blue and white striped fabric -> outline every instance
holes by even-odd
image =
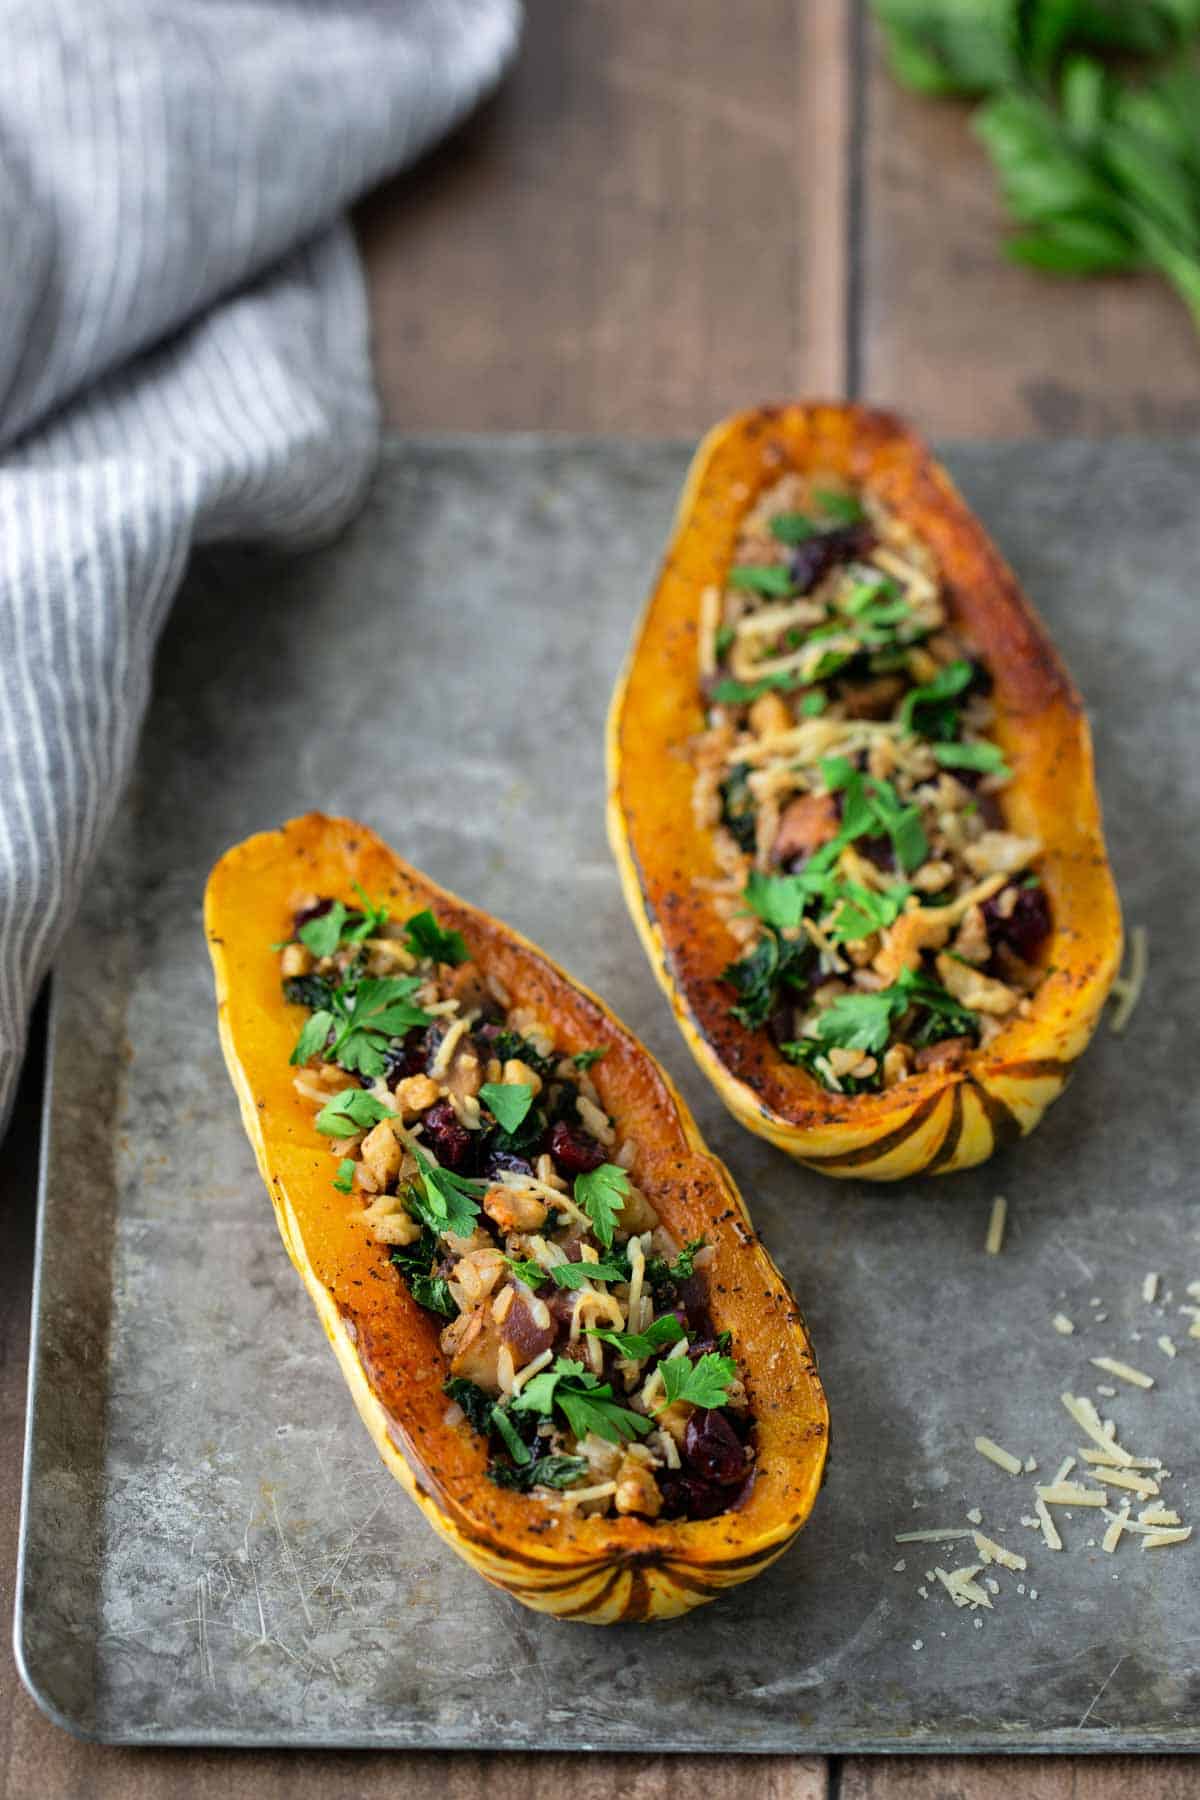
[[[248,536],[299,548],[330,535],[354,508],[372,469],[378,433],[362,275],[343,210],[359,193],[424,150],[496,82],[516,47],[518,0],[0,0],[0,411],[0,1127],[6,1117],[24,1041],[27,1013],[124,786],[146,703],[155,641],[194,544]]]

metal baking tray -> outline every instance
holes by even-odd
[[[1200,1270],[1196,1081],[1198,817],[1195,690],[1200,658],[1200,445],[1129,443],[950,447],[948,463],[1049,621],[1092,708],[1109,830],[1128,919],[1151,928],[1153,972],[1127,1036],[1101,1036],[1036,1136],[974,1173],[887,1189],[826,1182],[739,1131],[690,1064],[627,919],[603,831],[602,723],[610,688],[667,530],[687,453],[680,445],[495,438],[390,442],[366,510],[340,542],[298,561],[239,551],[201,557],[168,626],[134,785],[56,972],[16,1635],[23,1677],[45,1711],[78,1734],[126,1743],[781,1751],[1197,1749],[1198,1546],[1103,1555],[1094,1514],[1060,1519],[1068,1550],[1052,1555],[1021,1522],[1033,1494],[972,1450],[980,1431],[1051,1469],[1079,1440],[1057,1397],[1105,1381],[1087,1358],[1110,1352],[1151,1370],[1158,1385],[1104,1402],[1130,1446],[1168,1460],[1168,1501],[1188,1516],[1200,1466],[1195,1429],[1200,1348],[1177,1309]],[[605,995],[678,1076],[709,1140],[730,1165],[812,1324],[834,1415],[832,1470],[809,1529],[768,1575],[673,1625],[594,1630],[533,1615],[485,1585],[427,1530],[377,1460],[277,1236],[219,1053],[199,906],[206,869],[231,841],[314,805],[363,817],[432,875],[520,927]],[[895,1531],[960,1523],[970,1507],[1030,1560],[1025,1578],[1001,1571],[992,1612],[959,1612],[923,1571],[964,1561],[960,1545],[897,1548]],[[1003,1192],[1011,1209],[1004,1253],[983,1253],[989,1207]],[[1156,1309],[1140,1298],[1149,1269],[1174,1298]],[[1059,1309],[1078,1322],[1072,1338],[1051,1329]],[[1181,1347],[1169,1362],[1154,1340],[1169,1331]]]

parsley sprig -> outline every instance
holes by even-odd
[[[419,1183],[414,1183],[409,1193],[409,1208],[438,1236],[450,1233],[469,1237],[480,1211],[479,1201],[487,1186],[487,1182],[465,1178],[430,1161],[418,1146],[413,1145],[412,1150],[419,1173]]]
[[[624,1169],[615,1164],[605,1163],[592,1172],[577,1175],[574,1185],[574,1199],[587,1213],[596,1237],[604,1248],[611,1248],[615,1229],[630,1191],[629,1177]]]
[[[511,1411],[519,1413],[529,1412],[549,1418],[556,1409],[561,1412],[575,1436],[583,1439],[590,1431],[610,1443],[629,1442],[653,1429],[651,1420],[620,1405],[614,1398],[612,1387],[574,1361],[559,1356],[550,1369],[542,1371],[530,1380],[511,1403]]]
[[[432,1016],[411,1001],[411,995],[420,984],[420,977],[357,977],[328,990],[328,1006],[313,1013],[303,1027],[290,1059],[292,1064],[303,1064],[318,1054],[350,1071],[372,1079],[384,1073],[388,1043],[413,1028],[432,1024]]]

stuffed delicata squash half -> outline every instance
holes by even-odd
[[[792,406],[746,413],[717,427],[700,447],[686,482],[673,537],[612,704],[609,728],[610,834],[631,912],[690,1049],[741,1124],[829,1175],[890,1179],[967,1167],[1035,1126],[1088,1042],[1121,959],[1121,918],[1103,839],[1088,727],[1080,699],[1038,617],[944,471],[897,420],[856,407]]]
[[[827,1448],[827,1409],[798,1307],[754,1233],[728,1171],[707,1151],[683,1102],[660,1067],[603,1005],[516,933],[433,885],[360,824],[311,814],[230,849],[211,874],[205,908],[225,1056],[286,1247],[309,1291],[379,1454],[433,1526],[479,1574],[535,1609],[596,1623],[673,1617],[752,1577],[782,1553],[806,1521],[821,1480]]]

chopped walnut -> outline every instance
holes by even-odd
[[[864,1079],[875,1073],[877,1065],[876,1058],[859,1050],[832,1047],[827,1054],[827,1060],[832,1071],[839,1080],[845,1077]]]
[[[401,1080],[395,1090],[395,1098],[402,1115],[407,1119],[418,1116],[432,1106],[439,1097],[439,1087],[428,1075],[414,1075]]]
[[[540,1076],[521,1059],[512,1058],[503,1063],[502,1082],[506,1085],[525,1085],[530,1087],[535,1098],[541,1091],[543,1083]]]
[[[1004,983],[984,975],[979,971],[944,954],[937,957],[937,970],[939,978],[953,997],[970,1010],[1000,1017],[1009,1013],[1016,1007],[1020,996]]]
[[[911,1070],[911,1052],[908,1046],[903,1044],[895,1044],[888,1049],[883,1059],[882,1074],[883,1087],[887,1089],[896,1085],[907,1077]]]
[[[793,724],[792,715],[787,705],[777,693],[768,692],[762,695],[751,705],[748,716],[750,729],[760,738],[773,736],[788,731]]]
[[[952,945],[953,952],[958,957],[974,966],[982,966],[990,960],[991,950],[983,910],[977,903],[967,910]]]
[[[315,965],[312,953],[304,944],[298,942],[285,944],[280,959],[280,970],[283,978],[293,978],[307,975]]]
[[[895,982],[904,969],[915,969],[919,966],[921,953],[926,948],[940,949],[949,937],[949,925],[939,917],[939,908],[918,908],[902,913],[884,933],[882,946],[874,961],[874,968],[889,983]]]
[[[616,1479],[615,1510],[621,1514],[635,1514],[651,1518],[657,1517],[662,1507],[662,1495],[652,1468],[644,1461],[634,1455],[632,1446],[626,1453],[619,1467]]]
[[[1028,865],[1040,852],[1041,846],[1038,840],[1003,831],[985,831],[975,842],[967,846],[963,853],[965,860],[976,875],[985,875],[993,873],[1015,874]]]
[[[362,1160],[379,1187],[386,1188],[399,1172],[402,1150],[391,1121],[383,1120],[374,1126],[363,1140],[361,1150]]]
[[[544,1224],[548,1215],[547,1205],[534,1195],[525,1194],[519,1189],[497,1184],[487,1190],[482,1202],[483,1210],[504,1233],[536,1231]]]

